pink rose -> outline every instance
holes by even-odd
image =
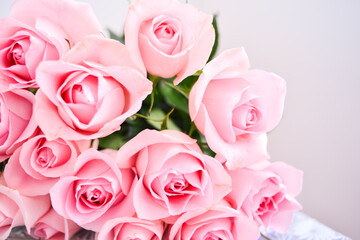
[[[97,237],[98,240],[111,240],[134,239],[161,240],[164,230],[164,226],[163,222],[159,221],[150,221],[137,218],[133,217],[124,217],[112,219],[106,222],[102,227]]]
[[[212,206],[208,209],[199,209],[195,211],[185,213],[177,219],[177,220],[173,225],[170,230],[169,236],[163,240],[190,240],[194,239],[199,240],[208,240],[213,239],[234,240],[242,239],[251,240],[257,240],[259,237],[259,231],[255,223],[248,219],[244,214],[240,213],[223,203]]]
[[[250,218],[254,220],[260,225],[265,226],[266,228],[270,227],[279,232],[285,232],[291,223],[293,212],[301,209],[301,205],[293,198],[300,193],[302,186],[302,172],[284,163],[280,162],[271,163],[265,162],[265,167],[253,169],[247,168],[241,168],[233,171],[229,171],[230,176],[232,177],[233,189],[231,193],[226,197],[229,201],[236,209],[241,210]]]
[[[226,166],[232,169],[245,166],[250,164],[267,158],[266,141],[265,133],[271,130],[277,125],[281,118],[282,114],[286,89],[285,81],[279,77],[273,74],[259,70],[249,70],[249,64],[247,56],[243,48],[238,49],[232,49],[224,52],[207,64],[204,69],[198,80],[191,90],[189,98],[189,111],[191,118],[195,123],[200,132],[204,134],[211,149],[219,155],[216,157],[222,160],[227,160]]]
[[[138,217],[151,220],[164,218],[172,216],[176,216],[185,212],[205,206],[209,206],[224,197],[231,189],[231,181],[225,170],[219,162],[213,158],[202,153],[195,140],[191,138],[184,133],[172,130],[159,131],[146,129],[141,132],[122,147],[119,151],[117,157],[118,166],[135,166],[136,172],[140,178],[134,189],[134,206]]]
[[[48,212],[35,222],[31,228],[30,235],[37,239],[65,240],[67,240],[79,230],[80,230],[80,227],[70,220],[65,219],[57,213],[51,208]]]
[[[75,143],[59,139],[51,141],[46,140],[45,135],[38,135],[24,143],[10,158],[8,163],[5,168],[4,177],[9,187],[16,189],[23,195],[32,196],[48,194],[50,189],[59,179],[61,175],[73,172],[74,170],[77,157],[80,151]]]
[[[50,201],[48,196],[43,196],[34,198],[21,196],[18,191],[13,189],[9,188],[2,184],[0,184],[0,239],[6,239],[10,233],[12,228],[18,226],[25,225],[30,233],[30,226],[32,226],[36,220],[40,218],[43,214],[47,212],[50,207]]]
[[[136,0],[129,8],[125,24],[125,42],[131,52],[135,53],[136,61],[143,62],[145,69],[153,75],[168,78],[176,76],[173,84],[178,84],[185,78],[203,67],[208,59],[211,52],[215,37],[215,33],[212,24],[212,16],[201,12],[189,4],[182,4],[174,0]]]
[[[41,129],[49,140],[59,138],[74,140],[100,138],[108,135],[121,128],[120,124],[141,108],[142,102],[152,89],[152,83],[136,70],[137,66],[132,62],[128,51],[120,42],[96,36],[88,36],[75,46],[64,56],[63,61],[54,61],[42,62],[37,70],[37,79],[40,89],[36,94],[35,115]]]
[[[37,128],[37,124],[33,115],[33,105],[35,101],[35,97],[30,91],[24,90],[19,89],[19,90],[0,92],[0,161],[2,161],[9,157],[16,149],[20,145],[28,138],[32,136]]]
[[[9,18],[0,19],[1,28],[0,31],[0,77],[6,82],[4,87],[17,88],[37,87],[35,80],[35,71],[40,62],[46,60],[55,60],[60,58],[72,46],[88,34],[100,34],[101,30],[100,26],[91,8],[88,4],[67,0],[16,0],[12,6]]]
[[[136,180],[136,176],[133,170],[129,168],[123,169],[118,168],[114,159],[107,154],[98,151],[94,149],[89,149],[80,154],[74,173],[61,177],[50,191],[51,200],[54,209],[62,216],[73,221],[84,228],[95,231],[99,231],[101,227],[107,220],[118,217],[125,216],[131,216],[135,213],[132,203],[132,187]]]

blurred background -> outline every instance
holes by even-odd
[[[284,161],[304,171],[304,180],[303,191],[297,199],[302,203],[304,212],[336,230],[354,239],[360,239],[360,107],[360,1],[356,0],[298,0],[294,1],[282,0],[230,0],[226,1],[210,0],[189,0],[189,2],[208,14],[217,14],[220,37],[219,52],[231,48],[244,46],[249,56],[252,67],[273,72],[281,76],[287,81],[288,89],[283,119],[278,127],[269,134],[269,151],[274,161]],[[117,33],[121,33],[129,4],[128,0],[81,0],[91,4],[104,29],[109,28]],[[0,0],[0,17],[7,17],[13,0]]]

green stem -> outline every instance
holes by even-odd
[[[69,47],[70,50],[71,48],[71,44],[69,40],[65,38],[65,40],[67,43]]]
[[[189,97],[187,93],[180,87],[174,85],[168,82],[164,81],[163,82],[163,83],[175,90],[182,94],[182,95],[188,99]]]
[[[137,114],[132,115],[134,116],[148,120],[157,122],[161,122],[164,120],[162,119],[153,119],[144,115],[136,113]]]
[[[148,112],[149,117],[151,114],[152,109],[154,104],[155,90],[156,86],[160,79],[160,77],[151,75],[150,74],[149,78],[153,83],[153,89],[150,96],[150,106]]]
[[[266,236],[262,233],[260,231],[261,236],[265,239],[268,240],[272,240]]]
[[[198,142],[197,141],[198,145],[208,146],[207,142]]]
[[[161,126],[161,130],[163,130],[168,129],[168,125],[167,124],[169,117],[174,110],[175,108],[175,104],[172,109],[171,108],[170,112],[168,112],[164,118],[162,123]]]
[[[195,122],[191,122],[191,124],[188,134],[191,138],[191,136],[195,130],[196,128],[195,124],[193,123]]]
[[[149,73],[149,80],[152,81],[156,86],[157,83],[160,79],[160,77],[154,75],[150,75]]]

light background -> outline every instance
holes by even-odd
[[[269,136],[269,150],[273,160],[284,161],[304,171],[304,182],[303,191],[298,199],[304,207],[303,211],[338,231],[355,239],[360,239],[360,176],[360,66],[360,1],[356,0],[293,0],[233,0],[229,1],[207,0],[189,0],[189,2],[205,12],[212,14],[217,13],[220,33],[220,51],[234,47],[244,46],[250,58],[252,67],[274,72],[287,80],[288,88],[284,115],[280,124]],[[92,5],[102,25],[120,33],[123,27],[128,4],[128,0],[81,0]],[[0,0],[0,17],[7,17],[12,0]]]

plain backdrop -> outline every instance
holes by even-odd
[[[304,212],[338,231],[355,239],[360,239],[360,176],[360,58],[360,1],[356,0],[246,0],[219,1],[215,0],[188,0],[204,12],[217,15],[220,34],[220,51],[231,48],[244,46],[250,58],[252,67],[274,72],[287,80],[288,90],[283,118],[279,126],[269,134],[269,151],[274,161],[284,161],[304,171],[304,180],[303,191],[297,199],[302,203]],[[92,5],[104,29],[109,28],[118,33],[122,31],[128,5],[128,0],[82,0]],[[7,17],[12,0],[0,0],[0,17]]]

